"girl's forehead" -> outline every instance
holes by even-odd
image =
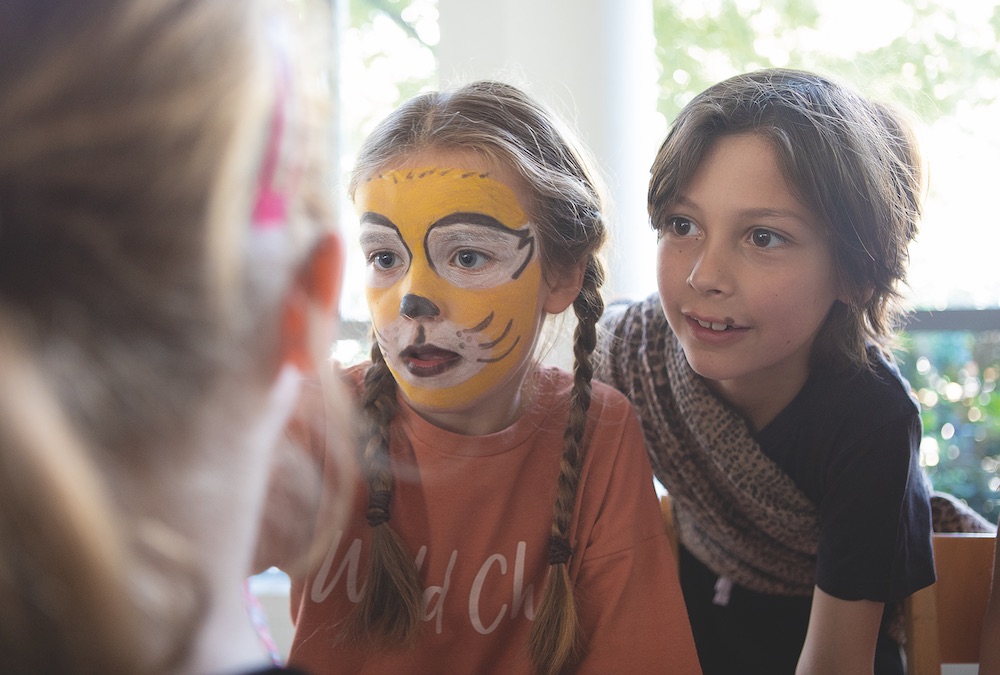
[[[356,207],[360,213],[377,213],[389,220],[405,235],[407,231],[416,236],[443,218],[458,213],[472,213],[484,215],[513,230],[521,228],[529,221],[513,188],[484,167],[481,162],[476,166],[447,163],[420,164],[408,162],[390,167],[359,186],[355,196]],[[420,159],[433,159],[425,156]]]
[[[414,152],[399,156],[388,162],[382,169],[381,173],[388,171],[421,167],[460,168],[489,175],[496,181],[506,184],[512,189],[517,189],[517,182],[512,173],[502,164],[487,157],[481,153],[467,149],[425,148]]]
[[[528,211],[530,192],[516,170],[502,161],[495,160],[475,150],[448,148],[427,148],[396,157],[381,167],[379,174],[407,169],[434,167],[442,169],[451,168],[477,172],[506,187],[514,193],[523,210]]]

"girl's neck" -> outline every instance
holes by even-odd
[[[509,389],[510,395],[484,397],[465,408],[453,410],[432,410],[410,406],[421,417],[438,428],[458,434],[473,436],[482,436],[496,433],[508,428],[523,416],[534,397],[534,376],[537,371],[535,367],[529,363],[529,368],[512,373],[511,377],[519,380],[519,386]]]

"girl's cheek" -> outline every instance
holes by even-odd
[[[396,291],[392,287],[388,288],[367,288],[366,297],[375,329],[379,329],[391,323],[397,317],[400,299]]]

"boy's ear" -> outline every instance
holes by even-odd
[[[574,301],[579,294],[583,283],[584,270],[582,266],[565,271],[549,285],[548,294],[543,304],[543,310],[549,314],[559,314],[568,308]]]
[[[343,250],[340,236],[329,232],[318,240],[300,268],[283,303],[281,331],[282,362],[292,364],[302,372],[314,372],[331,348],[337,319],[343,270]]]
[[[866,305],[870,301],[874,294],[874,287],[870,284],[859,290],[856,298],[852,298],[850,293],[841,286],[837,299],[844,304],[850,306],[854,304],[861,306]]]

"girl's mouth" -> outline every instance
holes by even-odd
[[[409,373],[417,377],[432,377],[440,374],[460,364],[461,358],[457,353],[430,345],[411,346],[403,350],[400,354],[400,358]]]

